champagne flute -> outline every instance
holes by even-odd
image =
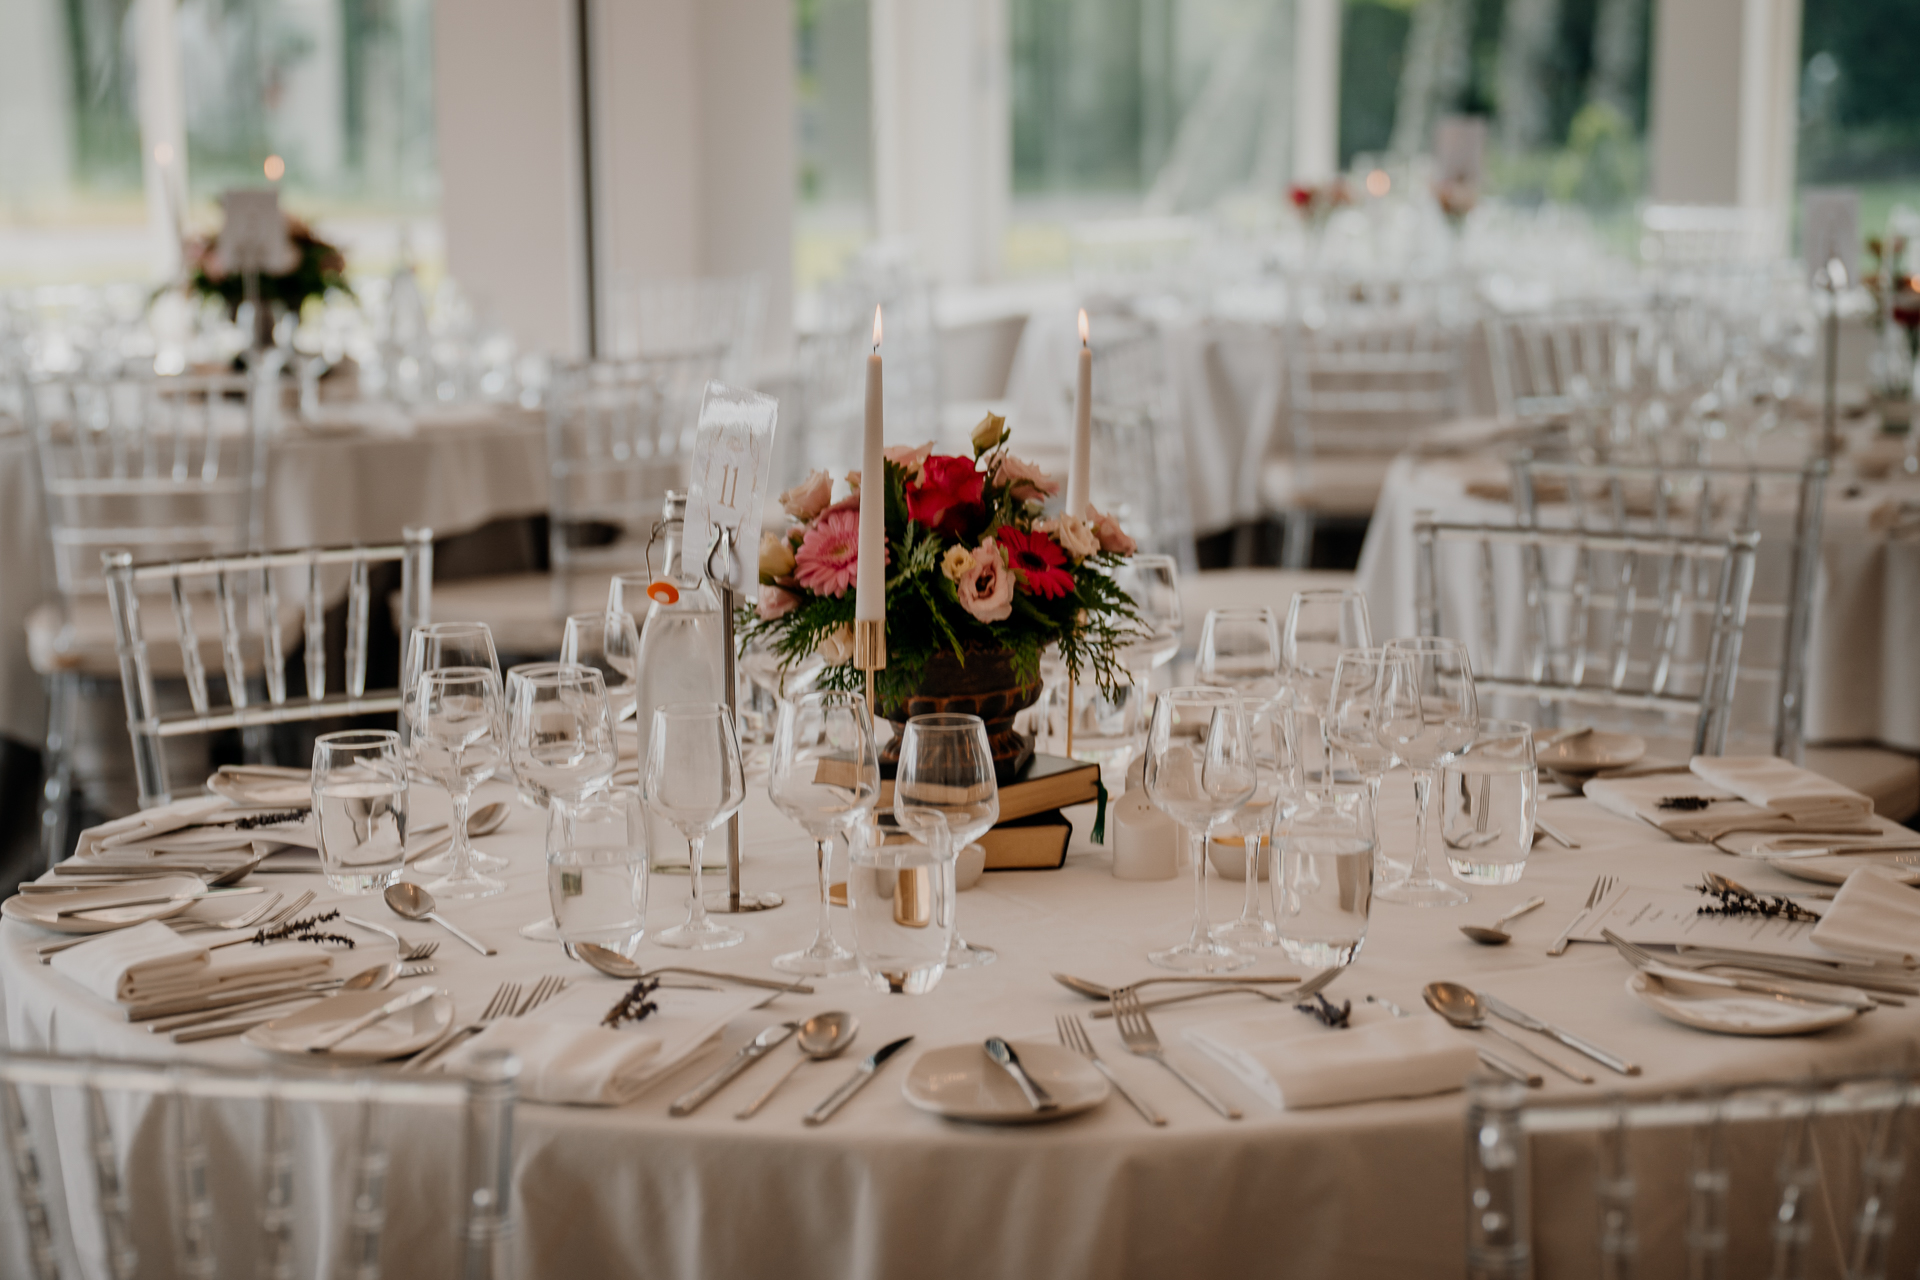
[[[1376,895],[1385,900],[1423,906],[1457,905],[1471,900],[1466,892],[1435,879],[1429,868],[1428,837],[1432,790],[1436,772],[1472,743],[1478,723],[1477,700],[1468,655],[1461,642],[1432,636],[1391,640],[1387,655],[1400,659],[1384,666],[1375,726],[1376,739],[1413,770],[1416,811],[1416,840],[1410,876],[1379,887]]]
[[[1357,588],[1313,590],[1296,593],[1290,602],[1282,635],[1282,659],[1288,683],[1294,690],[1300,707],[1307,710],[1317,723],[1320,758],[1317,762],[1323,797],[1334,781],[1329,729],[1322,719],[1332,690],[1332,681],[1339,656],[1349,649],[1369,647],[1373,644],[1366,599]],[[1311,775],[1313,765],[1303,762],[1303,768]]]
[[[1300,792],[1296,764],[1289,737],[1288,710],[1283,698],[1275,698],[1248,714],[1248,735],[1256,782],[1253,796],[1221,824],[1239,838],[1245,852],[1244,902],[1240,917],[1211,931],[1215,938],[1240,949],[1276,946],[1280,939],[1274,922],[1267,914],[1259,888],[1262,847],[1272,843],[1277,820],[1294,809]],[[1277,863],[1269,857],[1268,884],[1278,884]]]
[[[1332,746],[1340,750],[1366,785],[1370,810],[1377,814],[1384,775],[1397,761],[1391,749],[1381,743],[1377,730],[1377,714],[1389,667],[1411,661],[1407,656],[1394,654],[1383,648],[1357,648],[1344,651],[1337,661],[1332,682],[1332,690],[1324,721]],[[1387,857],[1383,844],[1375,843],[1379,877],[1384,881],[1405,880],[1411,864]]]
[[[1206,901],[1206,840],[1208,830],[1247,804],[1256,792],[1256,771],[1239,693],[1227,688],[1177,687],[1159,695],[1155,704],[1146,747],[1144,778],[1149,799],[1187,830],[1193,868],[1195,905],[1191,934],[1185,943],[1149,954],[1149,960],[1160,967],[1191,972],[1220,972],[1246,967],[1254,959],[1211,937]]]
[[[573,614],[566,618],[559,662],[591,667],[602,674],[617,719],[623,721],[632,716],[637,693],[637,675],[640,643],[637,625],[631,615],[623,611],[608,611]]]
[[[829,907],[831,852],[834,837],[853,828],[873,810],[879,795],[878,755],[865,698],[856,692],[816,692],[780,705],[768,780],[768,792],[776,807],[807,830],[815,841],[820,895],[816,935],[809,947],[774,958],[773,966],[786,972],[821,975],[843,972],[857,967],[857,957],[834,937]]]
[[[709,919],[702,895],[702,861],[705,836],[738,811],[745,798],[745,780],[732,714],[723,703],[677,703],[655,708],[650,728],[644,795],[647,806],[686,837],[690,852],[690,899],[688,920],[658,936],[660,945],[702,951],[737,945],[746,938],[743,930]]]
[[[422,672],[447,668],[483,668],[493,672],[497,681],[501,675],[491,630],[484,622],[450,621],[415,627],[409,636],[402,663],[401,692],[410,705]],[[413,862],[412,869],[431,876],[450,873],[454,864],[451,849]],[[468,848],[472,864],[481,870],[498,871],[510,865],[506,857]],[[409,749],[410,763],[412,726],[404,714],[401,718],[402,741]]]
[[[992,755],[984,722],[974,715],[942,713],[911,717],[904,728],[895,783],[894,814],[900,827],[943,854],[940,874],[947,878],[948,901],[955,895],[954,873],[958,853],[991,828],[998,819],[1000,805]],[[990,949],[972,946],[955,931],[946,962],[948,968],[974,967],[992,963],[998,955]]]
[[[500,685],[496,673],[480,667],[449,667],[422,672],[410,705],[414,759],[420,770],[446,788],[453,806],[449,873],[425,887],[437,897],[457,899],[489,897],[505,891],[504,882],[481,874],[475,866],[466,826],[474,789],[497,772],[505,757]]]

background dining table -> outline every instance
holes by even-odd
[[[992,873],[958,899],[961,930],[1000,954],[993,966],[951,972],[925,997],[873,993],[849,975],[817,981],[814,995],[779,995],[627,1106],[608,1109],[522,1104],[514,1124],[515,1246],[521,1275],[778,1276],[783,1280],[977,1277],[1450,1277],[1464,1274],[1464,1093],[1290,1112],[1274,1110],[1185,1041],[1185,1030],[1233,1018],[1299,1019],[1292,1007],[1231,995],[1166,1009],[1153,1018],[1173,1057],[1246,1110],[1238,1123],[1220,1118],[1156,1065],[1127,1055],[1110,1021],[1087,1021],[1095,1045],[1124,1080],[1170,1118],[1151,1129],[1117,1096],[1087,1115],[1040,1126],[989,1127],[948,1122],[910,1107],[900,1088],[921,1052],[996,1035],[1054,1041],[1056,1016],[1098,1008],[1050,979],[1055,970],[1115,985],[1153,975],[1144,953],[1185,932],[1190,883],[1117,881],[1082,809],[1063,870]],[[1674,890],[1717,868],[1762,891],[1792,884],[1767,867],[1680,842],[1579,798],[1546,798],[1541,814],[1583,846],[1574,852],[1542,839],[1518,884],[1476,889],[1470,906],[1432,911],[1376,901],[1363,953],[1327,992],[1335,1000],[1387,999],[1423,1018],[1422,985],[1446,978],[1499,996],[1645,1066],[1640,1077],[1617,1076],[1526,1033],[1544,1052],[1601,1077],[1589,1088],[1549,1073],[1536,1099],[1646,1097],[1689,1086],[1789,1080],[1884,1067],[1920,1034],[1920,1003],[1878,1010],[1818,1035],[1767,1040],[1711,1034],[1667,1022],[1627,992],[1628,965],[1608,947],[1581,943],[1554,960],[1545,951],[1603,872],[1640,886]],[[232,1039],[173,1047],[34,960],[42,933],[10,921],[0,926],[0,996],[6,1045],[19,1050],[198,1061],[264,1070],[267,1060]],[[558,974],[601,988],[610,1007],[624,987],[517,931],[546,910],[539,814],[516,804],[505,827],[477,844],[512,859],[505,896],[444,906],[453,920],[499,949],[487,959],[442,936],[434,978],[471,1018],[500,983]],[[390,1147],[387,1274],[431,1274],[453,1258],[458,1135],[451,1118],[394,1113],[381,1122]],[[745,945],[692,958],[643,941],[636,958],[771,977],[770,958],[803,942],[813,926],[811,845],[752,785],[743,821],[747,887],[786,893],[787,907],[744,918]],[[753,1120],[733,1117],[797,1052],[788,1045],[688,1119],[669,1119],[666,1105],[762,1025],[836,1008],[859,1017],[859,1039],[840,1060],[808,1066]],[[1592,1134],[1536,1137],[1533,1192],[1539,1275],[1598,1276]],[[1641,1276],[1681,1277],[1688,1133],[1678,1130],[1636,1135]],[[164,1106],[139,1110],[129,1098],[116,1111],[146,1276],[171,1275]],[[1732,1133],[1732,1274],[1757,1274],[1767,1259],[1779,1130],[1751,1125]],[[1855,1195],[1859,1131],[1823,1128],[1812,1274],[1836,1277]],[[259,1181],[259,1116],[236,1106],[211,1119],[217,1201],[249,1209]],[[303,1221],[339,1221],[351,1124],[302,1127]],[[47,1177],[89,1241],[93,1199],[80,1102],[59,1102]],[[909,1033],[913,1044],[828,1125],[806,1128],[800,1117],[871,1050]],[[1548,904],[1514,923],[1511,946],[1479,947],[1459,933],[1538,893]],[[1401,851],[1412,841],[1408,779],[1387,779],[1383,838]],[[685,913],[686,879],[658,872],[651,878],[650,932]],[[271,876],[274,889],[319,889],[316,909],[340,906],[398,925],[376,901],[347,902],[315,877]],[[1890,1274],[1910,1274],[1920,1257],[1920,1214],[1899,1222]],[[348,972],[387,957],[390,944],[368,937],[336,963]],[[1214,917],[1237,911],[1241,885],[1213,880]],[[338,1257],[306,1242],[302,1273],[319,1274]],[[444,797],[422,788],[415,821],[442,817]],[[246,1230],[228,1230],[235,1273],[248,1258]],[[1304,973],[1272,954],[1253,973]],[[480,798],[508,798],[496,782]]]

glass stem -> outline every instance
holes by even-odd
[[[705,927],[707,920],[702,888],[702,868],[705,834],[689,835],[690,857],[690,911],[687,925],[688,931],[697,931]]]
[[[1321,758],[1322,783],[1321,790],[1321,798],[1324,805],[1330,803],[1333,795],[1334,773],[1332,742],[1327,717],[1323,715],[1316,717],[1322,749]]]
[[[1196,950],[1206,950],[1210,945],[1210,927],[1206,896],[1206,828],[1188,828],[1188,835],[1193,866],[1193,878],[1195,898],[1195,916],[1189,946]]]
[[[472,786],[450,788],[452,835],[451,853],[452,863],[449,878],[455,880],[464,880],[474,874],[471,857],[471,846],[467,830],[468,817],[472,798]]]
[[[1416,810],[1416,837],[1413,862],[1411,867],[1410,882],[1416,884],[1425,883],[1431,879],[1428,867],[1428,807],[1435,774],[1430,770],[1416,770],[1413,774],[1413,781]]]
[[[1265,837],[1261,835],[1244,836],[1246,853],[1245,888],[1242,919],[1250,923],[1257,923],[1261,918],[1258,894],[1260,854]]]
[[[830,879],[831,837],[817,840],[817,850],[819,889],[818,923],[815,947],[820,950],[829,950],[831,945],[830,892]]]

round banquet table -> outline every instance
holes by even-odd
[[[1183,1041],[1184,1029],[1223,1018],[1300,1015],[1241,996],[1202,1001],[1153,1015],[1172,1056],[1244,1107],[1243,1122],[1222,1120],[1155,1064],[1126,1055],[1110,1022],[1088,1020],[1095,1043],[1122,1078],[1170,1117],[1152,1130],[1120,1099],[1055,1125],[997,1128],[953,1124],[912,1109],[900,1089],[918,1052],[996,1034],[1053,1040],[1055,1016],[1096,1007],[1049,980],[1056,969],[1114,984],[1151,975],[1143,953],[1185,931],[1190,881],[1118,882],[1079,814],[1068,864],[1060,871],[991,873],[958,900],[963,934],[1000,952],[997,965],[949,974],[925,997],[877,995],[848,977],[820,981],[814,996],[780,995],[623,1108],[601,1109],[522,1104],[515,1119],[516,1246],[521,1276],[768,1277],[797,1280],[1284,1276],[1356,1278],[1463,1275],[1463,1093],[1296,1112],[1274,1111]],[[1431,911],[1376,902],[1364,952],[1329,994],[1358,1002],[1371,993],[1417,1011],[1424,982],[1450,978],[1490,991],[1644,1065],[1645,1075],[1583,1087],[1550,1074],[1538,1097],[1647,1095],[1686,1085],[1797,1079],[1877,1065],[1920,1034],[1920,1005],[1883,1009],[1817,1036],[1769,1040],[1710,1035],[1666,1022],[1625,993],[1626,964],[1607,947],[1582,944],[1551,960],[1544,947],[1580,906],[1598,870],[1644,885],[1675,887],[1729,858],[1603,812],[1584,798],[1546,799],[1542,812],[1585,846],[1574,853],[1544,841],[1516,886],[1476,889],[1470,907]],[[20,1049],[262,1065],[255,1053],[231,1039],[175,1048],[34,961],[38,932],[10,921],[0,928],[0,980],[7,1043]],[[435,978],[472,1017],[498,983],[557,973],[604,986],[610,1005],[622,988],[516,931],[545,909],[538,815],[518,805],[504,830],[478,843],[513,859],[506,896],[448,908],[450,916],[500,949],[486,959],[443,936]],[[455,1122],[396,1115],[390,1132],[388,1275],[446,1274],[453,1250],[450,1183],[459,1158]],[[770,959],[811,932],[812,848],[755,787],[743,816],[748,887],[786,892],[786,908],[745,918],[746,944],[694,960],[643,941],[638,958],[771,976]],[[751,1122],[732,1118],[795,1054],[785,1046],[687,1119],[668,1119],[667,1104],[766,1023],[835,1007],[859,1016],[859,1040],[842,1060],[808,1066]],[[1541,1276],[1597,1276],[1590,1138],[1535,1138],[1536,1243]],[[1778,1134],[1734,1134],[1734,1275],[1765,1266]],[[1686,1134],[1637,1136],[1642,1241],[1672,1243],[1684,1225]],[[1818,1207],[1814,1275],[1840,1275],[1833,1242],[1845,1235],[1855,1153],[1822,1147],[1829,1193]],[[800,1119],[866,1052],[907,1033],[916,1040],[826,1126],[805,1128]],[[91,1205],[80,1111],[64,1112],[50,1179]],[[164,1196],[158,1140],[128,1154],[140,1231],[164,1232],[169,1225],[140,1194]],[[1549,904],[1516,923],[1511,947],[1479,948],[1456,932],[1538,892]],[[257,1142],[224,1141],[216,1173],[246,1206],[257,1183]],[[1383,834],[1403,849],[1412,839],[1407,778],[1389,778]],[[685,878],[653,876],[649,930],[684,913]],[[1920,1252],[1920,1213],[1900,1222],[1891,1274],[1910,1275]],[[342,1168],[334,1129],[319,1128],[301,1167]],[[1645,1248],[1641,1276],[1683,1276],[1682,1250]],[[1239,884],[1211,881],[1215,917],[1237,910]],[[1759,890],[1786,886],[1768,867],[1740,865],[1737,877]],[[320,888],[322,907],[339,903],[316,878],[276,876],[275,889]],[[162,1275],[170,1253],[153,1234],[141,1274]],[[418,821],[436,820],[437,792],[417,797]],[[348,964],[376,963],[387,951],[363,942]],[[1300,972],[1269,958],[1255,972]]]

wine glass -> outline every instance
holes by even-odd
[[[1411,661],[1407,656],[1394,654],[1383,648],[1357,648],[1344,651],[1337,660],[1324,722],[1332,746],[1344,754],[1367,787],[1370,810],[1377,814],[1384,775],[1397,762],[1392,750],[1383,745],[1377,732],[1377,714],[1389,667]],[[1386,856],[1383,844],[1376,844],[1376,858],[1383,881],[1405,880],[1411,865]]]
[[[1254,702],[1264,702],[1281,689],[1282,657],[1281,634],[1272,611],[1264,607],[1210,610],[1204,621],[1197,655],[1196,678],[1200,684],[1235,690]]]
[[[1295,690],[1298,705],[1319,722],[1328,704],[1335,668],[1340,655],[1348,650],[1373,646],[1366,599],[1358,589],[1326,589],[1297,592],[1290,602],[1282,635],[1282,657],[1288,685]],[[1322,722],[1316,724],[1321,758],[1317,761],[1322,789],[1332,786],[1331,743],[1327,726]],[[1302,763],[1310,775],[1312,763]]]
[[[606,609],[609,614],[624,613],[633,619],[637,628],[643,628],[650,603],[648,590],[654,578],[650,572],[643,570],[617,573],[610,578]]]
[[[409,705],[415,766],[447,789],[452,804],[450,866],[447,874],[425,886],[438,898],[486,898],[505,891],[505,883],[481,874],[475,865],[466,826],[474,789],[497,772],[505,756],[500,684],[496,673],[481,667],[447,667],[422,672]]]
[[[834,837],[858,824],[875,807],[879,792],[878,755],[865,698],[856,692],[816,692],[780,705],[768,780],[769,795],[778,809],[806,829],[815,841],[820,894],[816,937],[807,948],[775,957],[773,966],[786,972],[821,975],[843,972],[856,967],[857,957],[834,937],[829,908],[831,850]]]
[[[1114,581],[1127,594],[1141,621],[1142,638],[1122,651],[1121,664],[1133,670],[1156,669],[1173,659],[1179,649],[1184,621],[1180,596],[1177,561],[1170,555],[1137,554],[1113,570]]]
[[[744,931],[709,919],[702,895],[702,862],[705,837],[739,810],[745,795],[744,774],[731,711],[721,703],[677,703],[655,708],[650,728],[647,764],[644,776],[644,798],[649,808],[685,835],[690,848],[690,900],[688,920],[658,936],[660,945],[702,951],[736,945],[745,940]]]
[[[638,627],[631,615],[623,611],[572,614],[566,618],[559,662],[591,667],[601,673],[618,720],[623,721],[632,715],[637,692],[637,676],[640,645]]]
[[[1148,736],[1143,780],[1150,800],[1186,829],[1193,866],[1195,903],[1191,935],[1185,943],[1149,954],[1149,961],[1161,967],[1190,972],[1220,972],[1249,966],[1254,959],[1211,937],[1206,901],[1206,840],[1208,830],[1247,804],[1256,793],[1256,771],[1240,695],[1231,689],[1189,686],[1172,688],[1157,697]]]
[[[402,663],[401,695],[411,702],[422,672],[448,668],[485,668],[499,679],[500,669],[490,628],[483,622],[450,621],[415,627],[410,634]],[[449,874],[454,865],[451,849],[418,860],[411,868],[427,875]],[[498,871],[510,865],[508,858],[469,848],[472,864],[481,870]],[[410,763],[412,726],[403,714],[400,726],[404,745],[408,746]]]
[[[992,755],[984,721],[973,715],[942,713],[911,717],[904,728],[895,783],[894,814],[899,826],[930,847],[950,844],[950,855],[940,859],[950,896],[954,893],[955,862],[959,852],[990,829],[999,818],[999,796]],[[998,957],[994,951],[969,944],[955,932],[947,960],[948,969],[991,964]]]
[[[1266,913],[1263,895],[1259,892],[1262,845],[1272,843],[1277,817],[1292,810],[1300,793],[1296,765],[1289,738],[1288,709],[1282,699],[1273,699],[1248,714],[1248,737],[1256,781],[1253,796],[1221,824],[1241,841],[1245,854],[1244,899],[1242,913],[1235,921],[1213,928],[1213,937],[1239,949],[1278,945],[1278,934],[1274,921]],[[1269,885],[1278,883],[1278,866],[1269,858]]]
[[[516,665],[508,671],[506,690],[509,759],[523,799],[549,812],[549,824],[571,829],[570,809],[609,786],[618,759],[610,706],[600,672],[563,662]],[[560,941],[555,919],[549,915],[521,927],[521,936],[538,941]]]
[[[1376,894],[1384,900],[1423,906],[1456,905],[1470,900],[1468,893],[1435,879],[1429,868],[1428,836],[1431,794],[1436,771],[1472,743],[1478,723],[1477,701],[1468,654],[1460,641],[1434,637],[1393,639],[1386,648],[1389,656],[1403,659],[1384,666],[1375,730],[1377,740],[1413,770],[1416,810],[1416,840],[1410,876],[1379,887]]]

